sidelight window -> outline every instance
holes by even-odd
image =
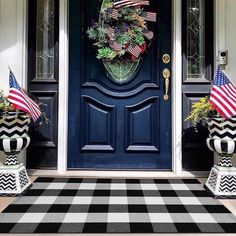
[[[188,78],[204,78],[205,76],[205,16],[205,3],[204,5],[205,0],[188,0],[187,3],[187,64],[188,62],[187,72]]]
[[[38,0],[37,8],[36,37],[36,78],[54,78],[54,26],[55,10],[54,12],[55,6],[55,1],[53,0]]]
[[[211,79],[211,69],[213,46],[213,40],[212,13],[212,1],[210,0],[207,1],[203,0],[183,0],[182,15],[183,13],[183,25],[182,23],[183,31],[183,60],[184,78],[184,82],[196,83],[208,83]]]

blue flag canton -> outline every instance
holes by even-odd
[[[21,88],[16,80],[16,79],[13,73],[10,71],[10,75],[9,82],[10,88],[14,88],[20,90]]]
[[[216,73],[214,83],[214,85],[218,86],[218,87],[231,83],[227,76],[223,73],[221,69],[218,67]]]

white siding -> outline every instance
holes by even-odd
[[[229,53],[229,63],[227,67],[226,68],[226,72],[229,77],[234,83],[236,86],[236,22],[235,17],[236,1],[234,0],[226,0],[225,5],[225,46]],[[232,160],[235,167],[236,165],[236,156],[235,154],[233,159]]]
[[[4,89],[8,93],[8,76],[9,72],[8,69],[8,65],[10,65],[19,83],[24,86],[25,84],[25,31],[26,23],[25,25],[26,15],[26,0],[0,0],[0,89]]]
[[[226,0],[226,15],[225,13],[226,22],[225,20],[226,25],[225,44],[226,48],[229,52],[229,64],[226,69],[227,73],[232,81],[236,84],[236,19],[235,15],[236,5],[236,1],[234,0]]]
[[[218,50],[228,50],[229,54],[229,61],[227,66],[226,67],[225,72],[227,75],[236,86],[236,23],[235,18],[236,0],[215,0],[216,2],[216,31],[215,40],[216,49],[215,51],[217,57],[218,53]],[[236,165],[236,158],[233,158],[233,161],[235,167]],[[217,158],[215,158],[215,162],[217,162]]]
[[[234,0],[216,0],[216,33],[215,37],[216,41],[216,57],[218,54],[218,50],[228,50],[229,54],[229,62],[226,68],[225,72],[236,85],[236,30],[235,17],[236,1]]]

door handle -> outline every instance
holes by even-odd
[[[171,74],[169,69],[168,68],[164,68],[162,72],[163,79],[165,80],[165,92],[164,97],[163,97],[166,102],[167,100],[168,102],[169,98],[168,92],[169,94],[170,79]]]

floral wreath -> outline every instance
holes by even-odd
[[[97,49],[97,58],[111,61],[114,60],[126,60],[124,59],[138,60],[141,56],[146,51],[148,46],[153,38],[154,35],[152,31],[148,30],[147,25],[147,21],[156,22],[156,13],[152,12],[145,12],[142,6],[149,5],[149,1],[133,0],[125,1],[127,0],[118,0],[113,2],[107,3],[102,8],[99,15],[99,20],[92,25],[87,31],[88,37],[96,42],[93,44]]]

